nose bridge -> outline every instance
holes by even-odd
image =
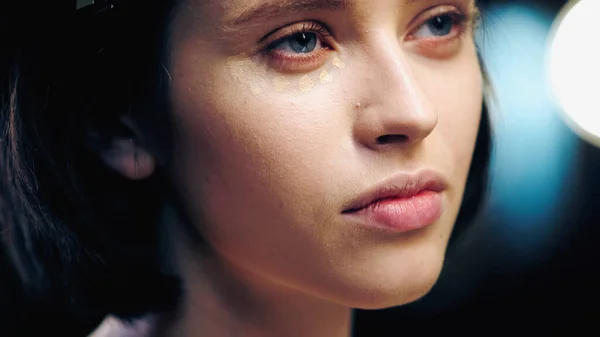
[[[372,43],[374,45],[372,48],[374,61],[372,63],[372,71],[380,76],[382,84],[385,84],[385,88],[391,89],[410,90],[414,80],[412,76],[409,62],[405,54],[401,49],[398,42],[389,38],[383,34],[377,34]]]
[[[366,128],[362,133],[368,133],[364,141],[381,143],[381,139],[408,142],[417,142],[428,136],[433,130],[437,122],[437,114],[420,84],[410,59],[401,46],[398,38],[380,32],[372,36],[367,57],[371,59],[369,62],[366,85],[366,98],[368,102],[361,118],[364,123],[362,126]]]

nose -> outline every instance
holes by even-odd
[[[363,74],[361,93],[364,102],[355,105],[356,113],[356,121],[354,125],[354,136],[357,141],[372,149],[380,149],[395,146],[407,147],[416,145],[432,133],[439,118],[432,104],[422,89],[411,64],[411,60],[402,51],[396,38],[393,44],[388,40],[374,43],[377,47],[371,47],[369,66]]]

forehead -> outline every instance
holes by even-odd
[[[231,24],[236,24],[245,23],[253,19],[275,17],[296,12],[304,12],[324,10],[335,11],[340,11],[352,8],[356,10],[365,9],[371,6],[393,5],[400,6],[406,6],[422,4],[439,4],[445,2],[440,0],[182,0],[187,3],[186,7],[197,15],[203,17],[218,18],[222,23]],[[453,0],[458,1],[468,2],[474,6],[476,0]]]
[[[347,8],[357,1],[355,0],[184,0],[187,4],[186,8],[198,15],[204,16],[208,15],[214,18],[218,17],[223,22],[232,24],[243,23],[252,17],[271,17],[280,15],[291,12],[297,12],[323,10],[342,10]]]
[[[294,21],[330,18],[337,21],[344,20],[351,17],[351,21],[359,25],[376,22],[366,18],[370,17],[378,22],[386,15],[392,13],[405,13],[411,17],[423,9],[430,7],[452,3],[454,5],[462,4],[475,9],[475,0],[180,0],[178,14],[173,22],[174,36],[201,36],[203,40],[221,41],[231,44],[239,44],[250,39],[255,39],[260,32],[264,33]]]

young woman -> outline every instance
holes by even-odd
[[[471,220],[482,198],[490,144],[490,130],[484,100],[485,81],[473,36],[478,14],[474,0],[150,0],[125,0],[108,3],[101,1],[82,9],[48,7],[47,2],[29,3],[39,15],[13,15],[8,51],[3,56],[3,109],[0,118],[0,221],[7,260],[27,295],[30,314],[51,315],[44,305],[65,311],[75,324],[91,330],[106,315],[141,324],[137,336],[308,336],[347,337],[352,333],[352,308],[372,309],[403,305],[424,296],[434,285],[442,267],[447,245]],[[97,331],[125,337],[126,327],[109,323]],[[32,34],[22,33],[25,25],[39,28]]]

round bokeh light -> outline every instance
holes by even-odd
[[[600,40],[595,32],[595,28],[600,10],[600,0],[581,0],[569,2],[562,11],[557,20],[554,27],[550,46],[548,63],[550,84],[555,98],[562,109],[565,121],[573,131],[589,143],[600,147]]]

